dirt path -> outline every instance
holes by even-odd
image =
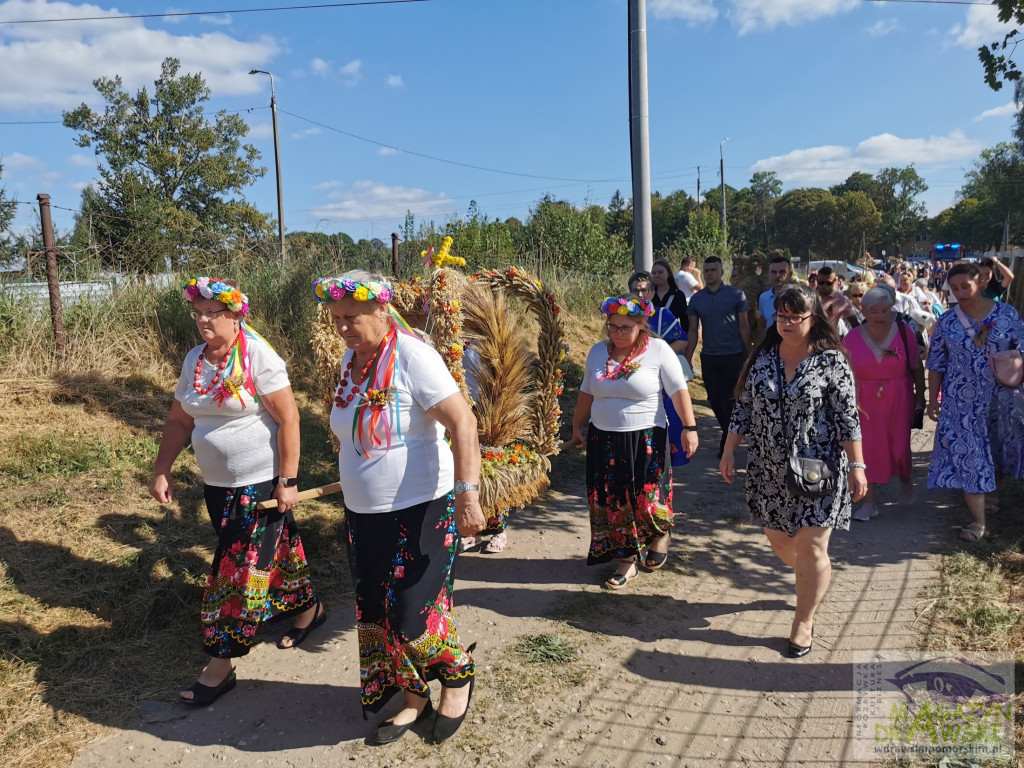
[[[284,652],[263,644],[239,664],[239,688],[209,709],[193,712],[169,701],[141,703],[146,721],[90,746],[74,763],[75,768],[254,765],[293,766],[595,766],[831,766],[851,763],[852,654],[863,649],[917,649],[923,622],[914,619],[927,605],[919,593],[935,580],[935,554],[949,542],[962,511],[951,494],[923,490],[932,433],[915,433],[916,506],[896,507],[894,488],[881,494],[890,503],[880,517],[833,536],[834,581],[818,614],[814,652],[799,661],[782,657],[794,600],[792,576],[782,571],[759,529],[749,524],[740,483],[727,487],[716,474],[717,426],[702,418],[702,447],[693,463],[676,473],[677,523],[669,563],[660,573],[643,574],[620,593],[606,594],[598,586],[609,568],[585,566],[588,527],[579,461],[568,461],[544,501],[513,518],[510,546],[501,555],[462,555],[457,565],[457,615],[465,641],[478,641],[478,684],[471,717],[457,738],[437,748],[412,735],[389,747],[369,747],[365,741],[375,722],[363,723],[358,706],[356,644],[351,605],[335,605],[319,647]],[[559,634],[580,649],[579,660],[555,666],[529,665],[510,651],[521,636]]]

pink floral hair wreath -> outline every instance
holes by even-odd
[[[197,298],[215,299],[226,305],[229,310],[240,313],[243,317],[247,314],[249,307],[249,298],[239,290],[227,284],[224,280],[208,276],[198,276],[190,279],[183,291],[183,298],[193,304]]]
[[[650,302],[642,298],[610,297],[601,302],[601,313],[608,315],[617,315],[635,317],[651,317],[654,313],[654,307]]]
[[[323,302],[329,300],[340,300],[349,294],[358,301],[376,300],[379,304],[387,304],[391,299],[394,293],[389,283],[385,281],[371,281],[364,283],[358,281],[348,276],[341,277],[321,277],[316,279],[313,285],[313,292],[318,302]]]

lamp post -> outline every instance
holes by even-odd
[[[730,139],[727,137],[720,142],[720,165],[721,187],[721,225],[723,241],[723,249],[727,249],[727,225],[726,200],[724,174],[724,143]]]
[[[276,176],[278,215],[278,221],[280,256],[282,261],[287,260],[284,232],[283,213],[283,199],[281,175],[279,145],[279,139],[275,89],[273,76],[270,72],[254,69],[249,72],[250,75],[263,74],[268,75],[270,79],[272,96],[271,101]]]

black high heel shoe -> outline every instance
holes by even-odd
[[[432,734],[434,743],[438,744],[450,738],[457,732],[464,720],[468,712],[472,698],[475,679],[475,672],[474,676],[470,678],[469,687],[469,694],[464,712],[459,717],[449,717],[437,714],[433,725]]]
[[[425,706],[421,713],[410,723],[402,725],[396,725],[395,723],[386,721],[377,727],[373,734],[373,740],[376,745],[382,745],[394,742],[401,738],[413,725],[418,724],[426,720],[434,711],[432,704],[429,697]]]
[[[788,641],[787,656],[791,658],[800,658],[809,654],[813,647],[814,631],[812,627],[812,639],[810,644],[806,646],[801,646],[796,644],[791,640]]]

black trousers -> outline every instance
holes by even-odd
[[[719,457],[723,452],[732,412],[735,402],[734,391],[746,357],[744,352],[728,355],[701,355],[701,371],[710,406],[723,432],[720,443]]]

